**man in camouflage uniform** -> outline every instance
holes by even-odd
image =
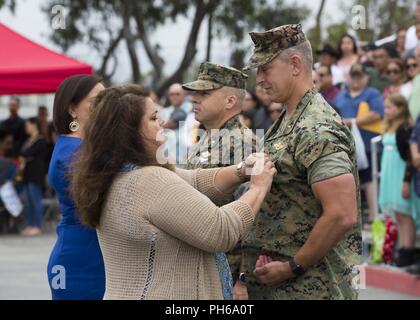
[[[242,108],[242,102],[245,96],[246,83],[248,76],[237,69],[216,64],[206,62],[201,65],[198,80],[183,85],[184,89],[190,92],[196,119],[203,124],[206,130],[201,137],[199,143],[193,146],[192,151],[189,152],[186,169],[209,168],[223,167],[241,163],[246,157],[257,151],[256,138],[251,129],[246,128],[238,119]],[[236,247],[228,256],[234,279],[239,275],[240,255],[240,247]],[[236,192],[235,197],[241,196]],[[221,203],[217,205],[224,205],[227,203]]]
[[[257,68],[257,84],[263,87],[273,102],[285,103],[285,109],[264,138],[265,151],[275,164],[278,174],[274,178],[271,191],[266,198],[255,225],[244,239],[242,245],[243,255],[241,280],[235,288],[236,295],[244,294],[245,282],[250,299],[356,299],[358,295],[357,288],[358,276],[356,267],[361,261],[361,224],[360,195],[354,144],[351,133],[334,110],[313,87],[311,68],[313,63],[311,47],[299,25],[285,25],[266,32],[250,34],[255,46],[255,52],[245,70]]]

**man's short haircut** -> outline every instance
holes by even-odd
[[[312,71],[313,65],[313,56],[312,49],[311,45],[309,41],[306,41],[298,45],[287,49],[283,51],[279,54],[278,58],[283,61],[288,61],[292,55],[297,54],[304,62],[306,66],[306,71],[310,73]]]
[[[375,50],[383,49],[387,53],[390,58],[398,58],[400,57],[395,45],[391,43],[386,43],[382,45],[376,48],[378,49]]]
[[[327,65],[319,65],[318,69],[322,68],[326,68],[328,72],[329,75],[333,75],[332,74],[331,66]]]
[[[238,106],[242,106],[242,104],[245,98],[246,94],[246,90],[244,89],[237,88],[225,86],[224,85],[223,89],[227,96],[228,95],[233,95],[237,97],[237,104]]]

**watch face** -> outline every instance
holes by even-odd
[[[301,266],[296,264],[294,260],[291,260],[289,263],[290,266],[293,273],[298,276],[302,275],[306,272],[304,268]]]
[[[298,264],[295,270],[295,273],[298,275],[303,275],[305,272],[303,268],[300,266]]]

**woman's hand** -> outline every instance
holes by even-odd
[[[410,186],[409,182],[403,182],[402,189],[402,197],[405,199],[409,199],[410,195]]]
[[[268,156],[264,156],[264,154],[260,154],[254,164],[251,173],[251,177],[249,189],[239,200],[240,200],[250,205],[256,217],[266,196],[269,191],[270,191],[273,178],[277,173],[273,162],[269,160]]]
[[[260,161],[264,160],[264,163],[270,160],[268,155],[264,153],[254,153],[249,156],[245,159],[244,164],[241,171],[243,176],[247,176],[249,177],[252,175],[252,171],[255,165]]]
[[[251,178],[250,189],[254,188],[258,188],[268,193],[271,188],[272,181],[274,177],[277,173],[273,162],[266,156],[259,156],[252,169]]]

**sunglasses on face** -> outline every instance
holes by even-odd
[[[387,73],[388,75],[395,74],[400,74],[401,72],[401,70],[397,69],[389,69],[388,71],[387,69]]]
[[[406,67],[407,69],[416,68],[419,66],[416,64],[407,64]]]

